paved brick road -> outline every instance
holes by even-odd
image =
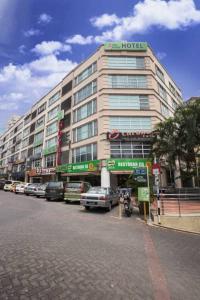
[[[105,299],[145,300],[152,299],[161,300],[173,299],[200,300],[200,236],[161,229],[147,227],[136,216],[129,218],[117,219],[117,207],[108,214],[101,211],[86,212],[77,205],[68,205],[57,202],[47,202],[43,199],[10,194],[0,190],[0,300],[9,299],[66,299],[84,299],[88,300]]]

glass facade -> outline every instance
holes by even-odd
[[[54,137],[46,141],[45,148],[50,148],[48,147],[56,146],[57,142],[57,136]]]
[[[82,106],[77,109],[73,112],[73,122],[75,123],[95,113],[96,113],[97,109],[97,101],[98,100],[94,99],[93,100]]]
[[[87,78],[97,70],[97,62],[95,62],[92,64],[81,73],[76,77],[75,76],[74,84],[76,85],[78,84]]]
[[[35,129],[36,129],[43,126],[45,123],[45,116],[43,116],[37,120],[35,125]]]
[[[52,154],[45,156],[45,167],[49,168],[50,167],[54,167],[56,162],[56,154]]]
[[[97,144],[95,143],[93,144],[85,145],[85,146],[73,149],[72,152],[72,161],[73,163],[87,161],[92,160],[96,160],[97,158]]]
[[[108,59],[107,64],[108,67],[114,69],[143,69],[145,68],[145,64],[144,57],[140,57],[120,56],[119,57],[115,56],[111,56],[106,59]]]
[[[147,80],[147,76],[143,75],[109,75],[108,78],[108,83],[110,88],[136,88],[140,89],[141,88],[146,88],[148,87]]]
[[[112,130],[117,129],[121,132],[143,131],[150,131],[152,130],[151,117],[125,117],[122,116],[118,117],[110,117],[109,120],[109,129]]]
[[[92,121],[82,126],[78,127],[73,130],[73,142],[77,142],[94,136],[97,135],[97,120]]]
[[[42,146],[38,146],[38,147],[33,148],[33,154],[36,155],[34,154],[38,154],[42,153]]]
[[[58,122],[56,122],[58,121],[54,122],[47,126],[46,131],[46,136],[48,136],[58,131]]]
[[[167,101],[167,93],[164,87],[158,83],[158,92],[161,97],[166,101]]]
[[[111,157],[114,158],[148,158],[150,155],[151,150],[151,146],[150,143],[146,142],[138,142],[132,141],[124,142],[118,141],[120,142],[112,142],[110,143],[110,147]]]
[[[92,95],[97,92],[97,81],[95,80],[91,82],[74,94],[74,105],[75,105],[84,100],[88,97]]]
[[[168,117],[169,117],[169,108],[168,110],[167,106],[165,106],[162,102],[161,104],[161,112],[163,116]]]
[[[59,100],[60,96],[60,91],[57,92],[57,93],[52,96],[49,100],[49,106],[50,106],[58,100]]]
[[[148,96],[142,95],[109,95],[108,98],[109,108],[112,109],[134,109],[138,110],[149,109],[149,101]]]
[[[156,67],[156,73],[159,78],[164,82],[165,82],[164,74],[157,65]]]
[[[57,106],[48,112],[48,121],[49,121],[56,117],[59,110],[60,110],[59,105]]]
[[[40,132],[36,134],[35,133],[34,139],[34,143],[38,142],[43,141],[44,133],[44,131],[42,131]]]

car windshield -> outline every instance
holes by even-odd
[[[12,184],[12,181],[9,181],[9,180],[4,183],[6,184]]]
[[[70,182],[66,184],[66,188],[80,188],[81,187],[81,183],[79,182]]]
[[[107,192],[107,188],[99,187],[92,187],[92,189],[91,187],[87,193],[92,194],[106,194]]]
[[[48,188],[58,188],[62,187],[62,182],[49,182],[48,184]]]

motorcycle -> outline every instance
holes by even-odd
[[[127,217],[130,217],[133,212],[133,209],[131,203],[131,197],[130,192],[126,190],[127,191],[122,191],[121,194],[121,202],[123,203],[124,207],[124,212]]]

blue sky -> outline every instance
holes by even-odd
[[[70,70],[87,57],[102,43],[106,41],[147,41],[168,71],[182,90],[184,99],[194,96],[200,95],[200,78],[199,74],[200,66],[199,54],[200,50],[200,1],[194,0],[90,0],[0,0],[0,26],[1,30],[0,37],[0,132],[4,130],[8,119],[13,115],[22,115],[38,100],[63,78]]]

